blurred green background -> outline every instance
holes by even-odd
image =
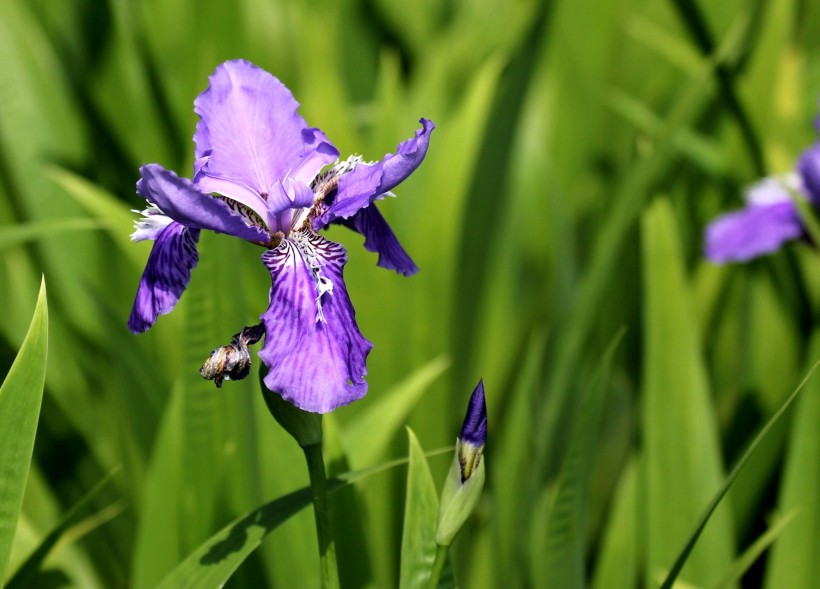
[[[345,277],[361,330],[375,345],[368,361],[369,395],[329,416],[327,450],[332,474],[373,466],[408,454],[403,425],[410,423],[426,451],[452,445],[474,384],[483,376],[489,411],[486,487],[479,508],[453,546],[451,558],[458,587],[619,588],[658,586],[735,460],[820,355],[813,327],[820,299],[817,251],[805,243],[746,265],[719,267],[702,260],[703,226],[719,212],[740,207],[743,187],[769,173],[789,171],[800,151],[817,139],[813,127],[820,87],[820,5],[809,1],[579,0],[339,0],[288,2],[281,0],[3,0],[0,7],[0,359],[4,375],[17,353],[34,310],[41,273],[48,287],[49,354],[41,416],[8,577],[99,481],[111,477],[72,518],[31,587],[152,588],[203,541],[245,512],[308,483],[299,449],[266,412],[255,377],[217,389],[197,375],[204,357],[265,311],[270,278],[255,247],[224,236],[202,234],[199,265],[177,309],[140,337],[128,333],[125,323],[150,246],[128,241],[141,200],[133,192],[140,164],[154,161],[189,176],[193,161],[194,100],[219,62],[241,56],[271,72],[291,88],[309,125],[321,127],[342,152],[376,160],[414,132],[420,115],[437,123],[425,164],[380,208],[422,271],[410,280],[377,268],[358,235],[338,227],[328,233],[350,252]],[[820,576],[820,383],[812,381],[761,446],[716,512],[681,574],[679,587],[813,588]],[[397,587],[406,471],[400,466],[362,480],[333,497],[344,587]],[[275,530],[227,583],[232,587],[315,587],[319,580],[312,515],[307,508]],[[439,489],[451,459],[446,452],[429,459]],[[625,328],[609,363],[604,356]]]

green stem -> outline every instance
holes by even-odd
[[[308,467],[313,500],[315,518],[319,547],[322,589],[340,589],[335,544],[329,514],[329,508],[327,486],[327,480],[325,471],[321,444],[314,444],[303,447]]]
[[[449,546],[437,545],[437,550],[431,573],[430,585],[430,589],[437,589],[439,585],[441,576],[447,558]]]

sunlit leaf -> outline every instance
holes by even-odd
[[[436,555],[436,525],[438,514],[438,494],[425,456],[414,433],[408,427],[409,457],[401,552],[399,585],[400,589],[425,589],[429,584],[433,565]]]
[[[4,579],[28,475],[37,428],[45,376],[48,337],[47,333],[48,315],[45,284],[43,280],[30,327],[17,356],[0,389],[0,480],[3,484],[0,488],[0,582]]]

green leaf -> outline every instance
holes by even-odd
[[[586,391],[572,431],[569,448],[560,471],[557,487],[547,520],[545,550],[541,558],[532,558],[535,569],[534,579],[536,587],[560,587],[566,589],[583,589],[585,585],[585,557],[587,550],[585,543],[588,520],[589,484],[597,453],[597,442],[603,416],[612,359],[625,332],[622,328],[608,348],[598,369]]]
[[[203,544],[183,561],[158,585],[156,589],[177,589],[215,587],[220,587],[226,582],[239,566],[259,545],[266,536],[296,513],[310,504],[312,495],[310,488],[303,488],[266,504],[227,526]],[[331,491],[339,488],[338,481],[336,485],[330,487]]]
[[[158,585],[156,589],[178,589],[208,587],[221,587],[236,570],[270,533],[311,502],[311,488],[305,487],[270,502],[233,521],[211,537],[187,557]],[[328,481],[328,492],[332,493],[366,477],[407,463],[407,459],[399,459],[370,468],[348,473]],[[450,447],[426,453],[427,457],[453,451]]]
[[[752,543],[737,560],[726,574],[723,579],[714,585],[712,589],[724,589],[740,581],[743,576],[757,560],[763,552],[767,550],[782,534],[794,520],[798,514],[798,510],[793,510],[783,516],[778,518],[769,528]]]
[[[796,508],[799,512],[798,516],[773,547],[766,573],[765,587],[772,589],[782,587],[793,589],[808,589],[816,586],[820,568],[818,549],[820,541],[820,427],[820,380],[815,379],[807,386],[808,391],[797,401],[789,440],[782,483],[782,489],[777,508],[784,513]],[[820,358],[820,332],[815,331],[808,358]]]
[[[429,584],[432,570],[436,555],[436,527],[438,512],[438,496],[429,466],[420,445],[413,431],[408,427],[409,458],[403,531],[401,549],[400,578],[400,589],[423,588]]]
[[[820,364],[819,360],[810,370],[806,376],[765,425],[750,444],[733,468],[701,517],[695,529],[684,548],[678,556],[667,578],[661,586],[661,589],[671,589],[675,580],[714,511],[757,448],[767,436],[793,402]],[[788,585],[791,589],[791,577]]]
[[[633,458],[624,469],[614,495],[613,504],[605,531],[592,585],[593,589],[609,589],[613,587],[635,587],[638,579],[638,539],[639,533],[638,508],[637,462]]]
[[[48,337],[47,332],[48,318],[45,283],[43,279],[31,324],[20,350],[0,390],[0,480],[2,484],[0,488],[0,583],[5,576],[27,479],[38,422],[45,376]]]
[[[439,356],[418,370],[383,395],[344,430],[344,443],[353,466],[359,468],[372,463],[379,458],[400,426],[406,421],[407,416],[431,385],[451,365],[447,357]]]
[[[6,589],[22,589],[33,585],[33,581],[41,570],[43,563],[57,543],[71,527],[79,522],[84,511],[108,484],[119,469],[116,469],[107,475],[94,487],[72,506],[55,528],[53,528],[15,573],[6,585]],[[111,518],[102,518],[101,524]]]
[[[645,500],[642,509],[647,532],[645,563],[647,584],[653,584],[658,572],[668,568],[691,531],[691,527],[720,486],[723,476],[716,418],[711,403],[708,383],[697,337],[696,320],[685,275],[674,214],[668,200],[657,200],[645,213],[642,219],[645,306],[644,325],[644,392],[642,417]],[[685,581],[702,586],[713,582],[730,567],[733,557],[733,536],[729,509],[723,509],[716,517],[684,572]]]
[[[139,215],[130,211],[124,203],[106,190],[71,172],[55,165],[46,168],[46,176],[61,188],[81,207],[108,230],[112,239],[126,258],[130,259],[138,269],[144,264],[145,254],[131,242],[130,235],[133,230],[133,224]]]
[[[80,218],[71,218],[69,219],[51,219],[4,227],[0,228],[0,250],[40,239],[51,237],[64,237],[60,234],[67,232],[94,230],[104,228],[103,224],[95,220]]]
[[[535,471],[549,472],[557,460],[556,453],[562,446],[558,443],[562,424],[572,403],[573,383],[584,349],[600,316],[600,310],[610,297],[614,273],[621,268],[620,260],[632,228],[655,184],[670,174],[677,162],[674,156],[679,133],[690,124],[706,107],[710,86],[705,82],[712,76],[716,63],[721,63],[727,54],[733,54],[744,40],[745,18],[738,17],[737,24],[727,32],[713,57],[688,79],[670,107],[662,116],[666,121],[663,133],[653,145],[651,152],[626,170],[617,184],[610,190],[612,207],[599,227],[588,265],[565,316],[560,337],[553,338],[558,342],[553,365],[546,388],[551,394],[539,409],[537,433]]]
[[[147,589],[156,585],[178,562],[185,553],[180,551],[181,542],[180,507],[183,491],[183,439],[182,424],[184,403],[182,386],[178,384],[173,391],[160,425],[151,460],[144,482],[142,493],[143,499],[137,523],[131,583],[135,589]]]
[[[532,516],[530,503],[519,500],[529,480],[532,454],[532,441],[534,437],[533,408],[541,382],[542,359],[547,337],[542,333],[537,333],[531,338],[510,395],[510,404],[493,437],[497,450],[494,454],[496,460],[488,475],[496,502],[493,526],[497,541],[495,548],[496,570],[496,584],[508,583],[512,586],[522,586],[521,578],[525,573],[520,566],[520,554],[526,550],[525,537],[521,532],[527,528]]]

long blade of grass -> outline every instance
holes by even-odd
[[[778,509],[782,512],[789,512],[795,509],[799,510],[799,517],[782,535],[773,548],[768,561],[764,586],[768,589],[787,587],[791,589],[809,589],[816,586],[819,571],[817,553],[818,540],[820,536],[820,448],[820,429],[817,424],[820,417],[820,381],[815,380],[808,384],[808,391],[797,402],[791,427],[780,496],[778,502]],[[820,332],[815,332],[810,350],[810,358],[820,358]]]
[[[433,565],[436,555],[436,525],[439,505],[438,496],[430,469],[421,447],[414,433],[408,427],[408,468],[400,566],[399,589],[420,589],[428,586]]]
[[[446,357],[440,356],[419,369],[379,398],[346,427],[343,437],[344,444],[353,466],[359,468],[372,463],[378,459],[410,412],[414,408],[433,382],[450,366],[450,361]]]
[[[794,520],[798,514],[798,510],[795,509],[783,516],[778,518],[769,528],[752,543],[737,560],[723,578],[719,582],[714,585],[712,589],[726,589],[731,586],[740,581],[742,577],[762,554],[766,550],[776,541]]]
[[[68,232],[103,229],[104,225],[98,221],[90,219],[76,218],[74,219],[49,219],[0,228],[0,250],[10,247],[23,244],[43,238],[55,236]]]
[[[766,166],[761,142],[747,113],[745,107],[740,100],[735,89],[735,71],[724,63],[717,65],[714,72],[720,92],[721,98],[727,109],[735,119],[743,136],[743,143],[747,149],[757,175],[762,177],[766,175]],[[715,48],[715,43],[708,28],[705,17],[695,0],[671,0],[673,4],[684,23],[694,38],[701,53],[706,56],[711,55]],[[741,47],[754,47],[751,37],[754,27],[749,27]],[[762,3],[758,1],[753,4],[752,12],[756,16],[760,16]]]
[[[681,551],[660,589],[671,589],[676,579],[710,518],[740,472],[773,427],[778,422],[820,365],[820,361],[817,361],[797,387],[783,403],[778,410],[769,420],[754,439],[733,468],[723,484],[706,509],[682,551]]]
[[[691,525],[721,483],[723,471],[716,417],[711,403],[708,381],[702,359],[674,213],[668,200],[658,200],[644,214],[642,224],[645,307],[643,348],[644,374],[642,419],[644,481],[646,496],[643,508],[647,523],[646,554],[646,578],[649,583],[675,556],[675,547],[685,540]],[[713,581],[731,565],[734,550],[730,511],[723,510],[687,569],[687,582],[701,585]]]
[[[539,410],[537,435],[535,472],[549,474],[557,459],[555,454],[561,447],[556,437],[571,401],[572,380],[578,368],[578,361],[595,325],[599,310],[609,293],[610,278],[619,266],[619,257],[623,250],[628,232],[632,228],[655,184],[673,166],[676,138],[682,129],[686,128],[705,107],[709,87],[706,82],[716,67],[736,51],[745,36],[746,19],[738,18],[731,29],[727,32],[716,52],[690,80],[664,118],[668,121],[651,154],[628,170],[612,195],[612,208],[598,232],[589,265],[577,289],[577,296],[565,319],[564,326],[559,337],[553,338],[559,343],[554,351],[553,368],[546,387],[552,394]]]
[[[14,362],[0,389],[0,584],[5,576],[29,470],[38,422],[45,378],[48,337],[47,331],[48,317],[45,283],[43,279],[28,333]]]
[[[639,504],[638,495],[638,469],[637,460],[632,459],[625,467],[615,492],[613,503],[597,561],[592,584],[592,589],[608,589],[614,587],[635,587],[638,579],[639,522],[638,517]]]
[[[545,554],[540,558],[533,558],[536,568],[534,576],[535,586],[540,588],[559,587],[566,589],[582,589],[585,585],[585,542],[588,519],[589,478],[596,458],[597,442],[604,411],[605,398],[613,357],[625,333],[623,328],[615,337],[604,355],[603,359],[586,392],[574,425],[568,453],[559,473],[558,484],[546,522]]]

